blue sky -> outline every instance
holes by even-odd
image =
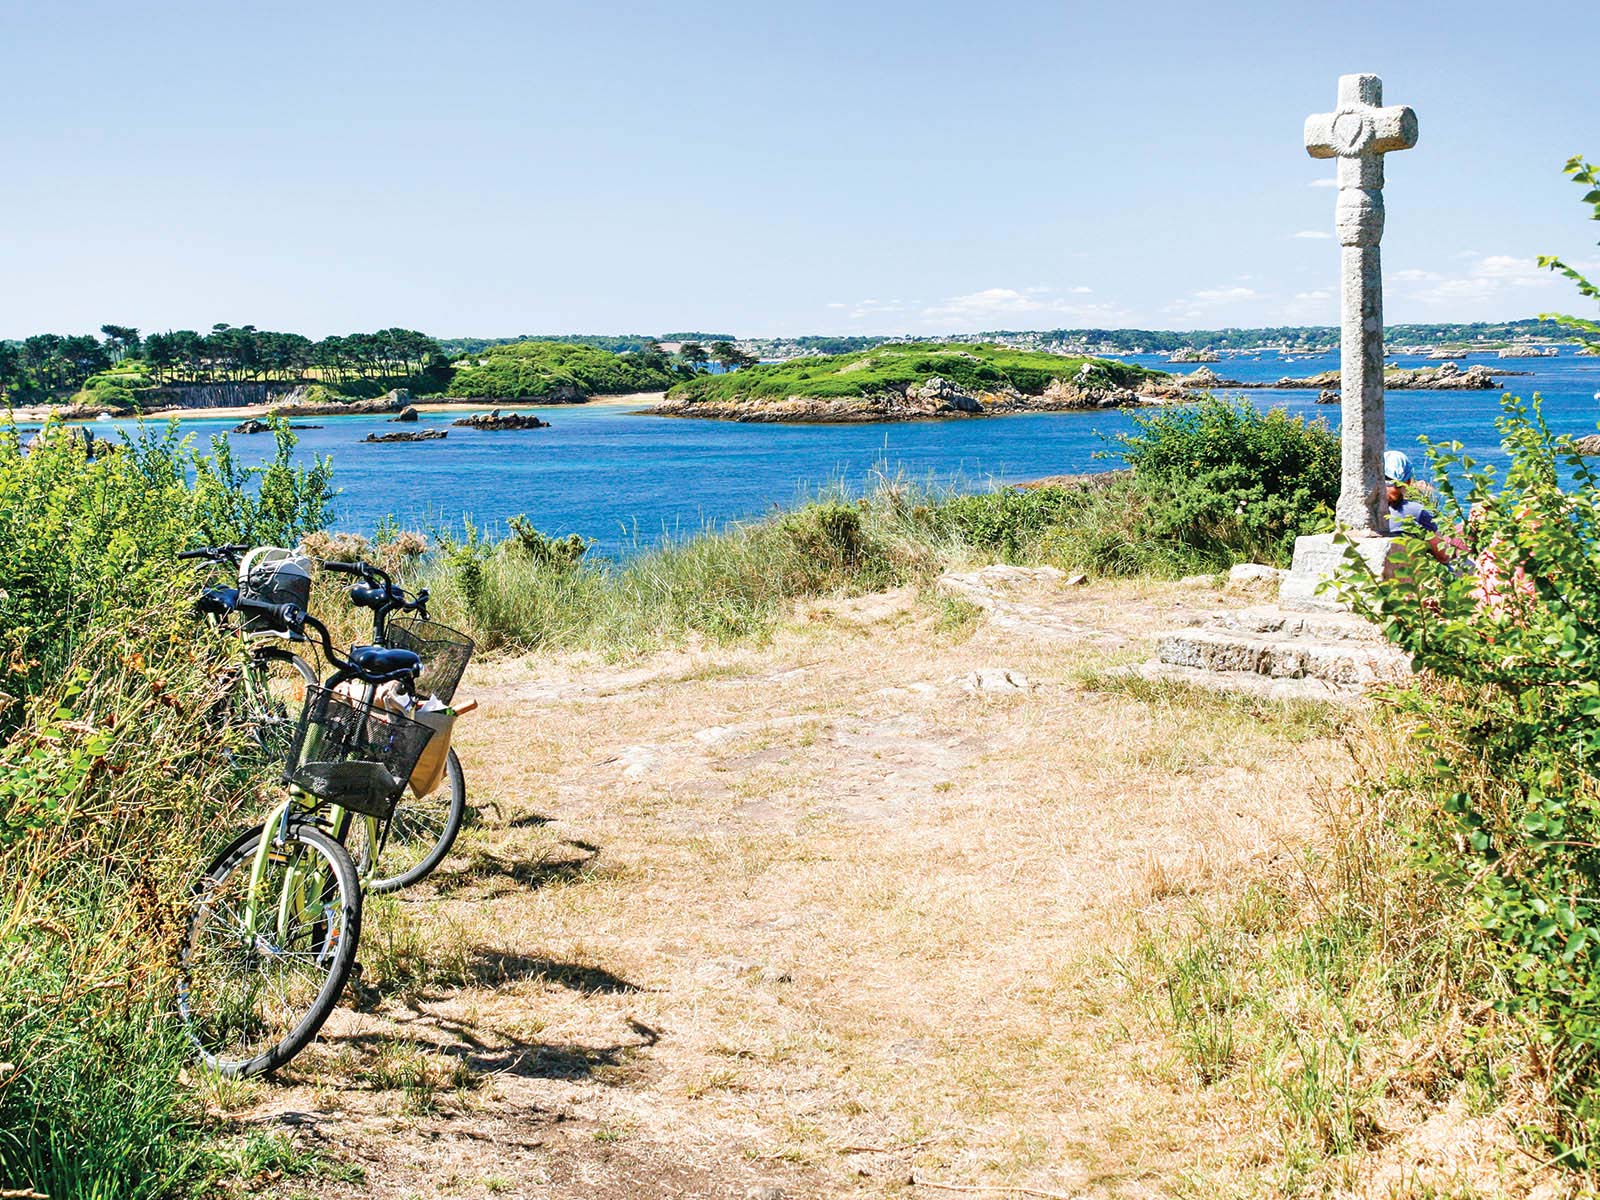
[[[1304,116],[1332,108],[1339,73],[1376,71],[1389,101],[1418,110],[1420,145],[1389,158],[1385,252],[1389,321],[1509,318],[1576,304],[1569,286],[1532,270],[1538,252],[1596,259],[1596,231],[1559,168],[1574,152],[1600,158],[1600,77],[1580,61],[1600,40],[1600,4],[1362,3],[954,3],[949,0],[764,3],[322,3],[129,5],[0,1],[0,77],[7,103],[0,138],[0,336],[91,330],[108,321],[153,329],[247,323],[317,335],[400,324],[442,335],[559,332],[893,333],[1092,325],[1174,327],[1332,322],[1337,306],[1331,163],[1309,160],[1300,141]]]

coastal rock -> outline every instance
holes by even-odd
[[[1020,490],[1053,489],[1069,490],[1080,489],[1095,491],[1103,490],[1118,482],[1132,479],[1133,472],[1131,468],[1119,468],[1105,471],[1048,476],[1013,485]]]
[[[907,387],[898,406],[909,416],[933,416],[949,412],[977,413],[982,411],[984,406],[977,397],[967,394],[957,385],[940,376],[933,376],[921,384]]]
[[[1220,377],[1208,367],[1202,366],[1185,376],[1178,377],[1175,382],[1187,388],[1208,389],[1231,385]]]
[[[447,431],[432,429],[412,431],[399,431],[383,433],[371,433],[363,440],[369,443],[414,442],[442,439],[447,436]]]
[[[1463,370],[1456,362],[1447,361],[1436,367],[1398,368],[1386,369],[1384,379],[1385,390],[1498,390],[1500,377],[1514,373],[1503,370],[1492,371],[1482,364],[1475,364]],[[1317,390],[1321,392],[1337,392],[1341,385],[1339,370],[1332,370],[1305,377],[1282,377],[1271,383],[1234,382],[1226,386],[1244,388],[1268,388],[1278,390]]]
[[[1200,363],[1210,363],[1220,361],[1219,356],[1209,349],[1182,348],[1172,352],[1169,356],[1168,361],[1175,364]]]
[[[231,432],[237,434],[249,435],[270,432],[270,427],[265,421],[251,418],[241,422]]]
[[[1600,434],[1591,434],[1575,438],[1572,445],[1572,450],[1578,454],[1587,456],[1600,455]]]
[[[269,409],[269,415],[286,417],[340,415],[378,415],[395,412],[409,403],[409,393],[404,389],[397,389],[381,397],[370,400],[353,400],[346,402],[322,403],[296,403],[280,405]]]
[[[456,419],[451,424],[483,430],[523,430],[549,427],[549,423],[541,420],[533,414],[515,413],[503,413],[498,408],[489,412]]]
[[[1341,400],[1341,393],[1333,389],[1324,389],[1319,392],[1316,403],[1321,404],[1338,404]]]
[[[419,420],[419,414],[415,406],[407,405],[395,416],[389,419],[392,422],[415,422]]]

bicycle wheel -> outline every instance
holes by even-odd
[[[262,830],[245,832],[218,856],[197,886],[179,961],[178,1012],[202,1059],[227,1076],[252,1076],[279,1068],[311,1041],[336,1006],[355,957],[360,928],[361,896],[356,869],[344,847],[314,824],[293,822],[286,839],[269,847],[260,880],[251,882]]]
[[[460,762],[453,749],[448,752],[445,773],[438,787],[426,797],[416,797],[409,788],[399,801],[392,818],[387,838],[367,886],[371,891],[392,892],[415,884],[431,873],[448,854],[460,830],[465,812],[466,787]],[[370,844],[364,833],[365,823],[357,820],[347,843],[364,874],[369,864]]]
[[[307,687],[319,685],[317,672],[299,656],[281,647],[257,646],[250,649],[236,692],[236,710],[239,721],[248,728],[266,760],[282,762],[291,746]]]

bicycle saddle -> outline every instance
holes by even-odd
[[[366,675],[389,675],[404,671],[418,672],[421,668],[421,657],[412,651],[374,646],[356,646],[351,649],[349,656],[351,663]]]

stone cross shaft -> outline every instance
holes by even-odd
[[[1382,107],[1382,81],[1375,75],[1361,74],[1340,77],[1336,111],[1307,118],[1304,143],[1312,158],[1337,158],[1338,196],[1335,225],[1341,248],[1341,489],[1336,510],[1337,522],[1357,536],[1384,533],[1386,506],[1382,461],[1385,442],[1384,401],[1384,350],[1380,242],[1384,224],[1384,154],[1416,145],[1419,130],[1414,110],[1405,106]]]

